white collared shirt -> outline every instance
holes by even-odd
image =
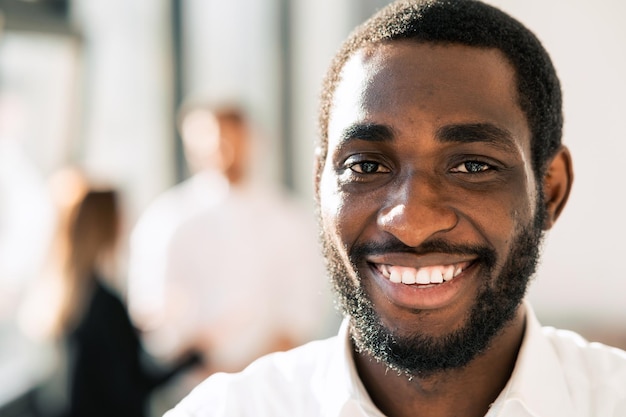
[[[232,187],[219,172],[204,171],[165,192],[144,212],[132,235],[129,264],[129,303],[133,318],[145,331],[143,340],[150,353],[163,360],[172,360],[193,348],[204,356],[207,365],[218,370],[239,371],[261,355],[274,350],[280,341],[298,344],[333,334],[338,325],[329,288],[326,284],[324,264],[319,249],[313,212],[279,188],[252,180]]]
[[[268,355],[256,361],[240,374],[217,374],[209,378],[195,389],[175,408],[167,413],[165,417],[253,417],[379,417],[384,416],[372,402],[358,376],[352,357],[347,319],[342,325],[338,336],[322,341],[313,342],[287,352]],[[589,343],[575,333],[547,327],[541,327],[530,306],[526,304],[527,316],[525,337],[512,375],[508,383],[485,417],[626,417],[626,352],[596,343]]]

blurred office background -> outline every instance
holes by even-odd
[[[207,97],[243,100],[251,110],[262,136],[264,167],[256,174],[286,187],[312,207],[312,152],[316,129],[317,96],[324,71],[343,38],[358,22],[389,1],[375,0],[0,0],[1,19],[0,44],[0,405],[38,381],[55,359],[27,342],[15,324],[15,311],[25,287],[34,279],[48,242],[53,215],[46,197],[46,181],[55,170],[68,164],[81,164],[94,177],[123,191],[127,231],[154,196],[188,176],[174,122],[176,109],[185,100]],[[620,261],[625,251],[626,220],[624,214],[624,187],[621,181],[626,144],[623,121],[626,110],[626,27],[622,23],[626,4],[618,0],[600,0],[592,3],[581,0],[489,0],[532,28],[551,54],[563,83],[566,122],[564,140],[573,153],[576,178],[569,205],[546,241],[543,261],[530,295],[543,322],[574,329],[593,339],[626,347],[626,275]]]

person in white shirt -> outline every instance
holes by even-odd
[[[332,301],[326,280],[316,232],[314,212],[280,190],[254,181],[248,169],[251,157],[251,125],[240,106],[192,103],[182,109],[179,124],[187,159],[194,176],[160,195],[139,219],[131,237],[129,268],[129,304],[133,317],[143,331],[147,347],[165,362],[189,351],[198,351],[204,356],[205,371],[193,378],[203,378],[214,372],[241,370],[253,360],[266,353],[290,348],[324,335],[338,322],[333,317]]]
[[[467,0],[402,0],[387,6],[352,33],[336,56],[327,75],[322,96],[315,186],[324,250],[330,276],[345,318],[338,336],[257,360],[241,373],[213,375],[168,413],[166,417],[243,416],[535,417],[626,417],[626,351],[590,342],[571,332],[541,327],[524,297],[539,258],[542,239],[558,218],[568,198],[573,178],[571,156],[562,142],[562,102],[560,84],[548,54],[534,35],[517,20],[482,2]]]

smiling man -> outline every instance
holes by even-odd
[[[572,182],[571,155],[561,143],[562,121],[560,84],[548,55],[534,35],[513,18],[481,2],[461,0],[396,2],[375,15],[351,35],[333,62],[323,87],[320,121],[321,132],[316,159],[316,190],[324,254],[345,320],[337,337],[260,359],[240,374],[214,376],[201,385],[168,416],[388,416],[469,417],[488,416],[569,417],[626,416],[626,352],[591,343],[570,332],[541,327],[524,297],[537,265],[543,234],[554,224],[567,200]]]

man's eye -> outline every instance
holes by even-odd
[[[389,171],[381,164],[376,162],[370,161],[363,161],[355,163],[349,165],[348,168],[357,173],[362,174],[371,174],[385,172]]]
[[[465,161],[452,169],[452,172],[469,173],[479,173],[491,170],[493,167],[489,164],[483,162],[477,161]]]

